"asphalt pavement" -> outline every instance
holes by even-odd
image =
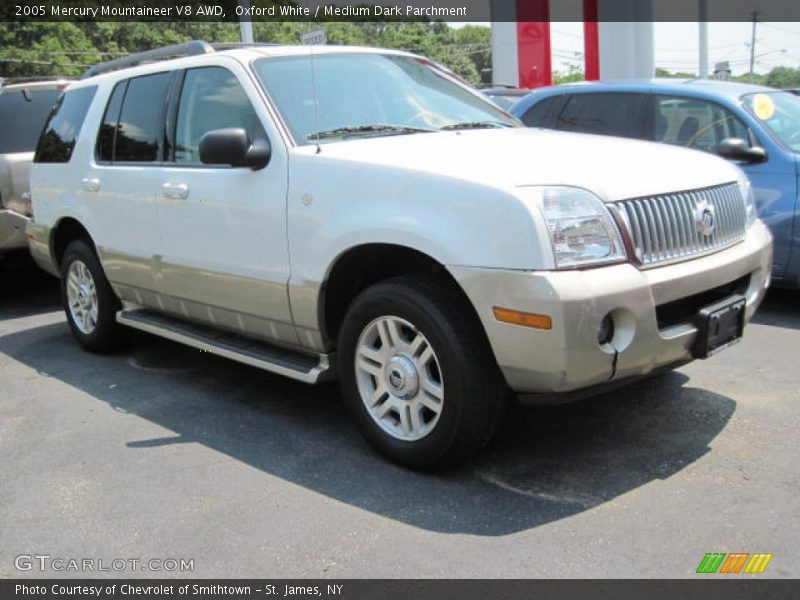
[[[766,552],[774,555],[763,575],[738,577],[800,577],[800,292],[771,291],[742,343],[712,358],[610,393],[565,406],[513,409],[496,444],[474,461],[440,475],[420,474],[389,464],[370,450],[346,414],[335,383],[313,388],[168,341],[136,333],[127,349],[106,357],[83,352],[73,340],[58,302],[58,282],[23,260],[0,263],[0,577],[134,576],[145,577],[505,577],[705,577],[694,572],[707,552]],[[17,558],[34,555],[67,560],[126,561],[125,569],[96,572],[39,569],[40,562]],[[192,561],[192,571],[164,570],[163,561]]]

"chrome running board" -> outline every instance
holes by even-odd
[[[330,367],[330,355],[322,354],[313,356],[289,350],[264,342],[199,324],[191,323],[143,309],[117,311],[116,320],[121,324],[184,344],[227,358],[307,383],[316,383],[329,379],[333,373]]]

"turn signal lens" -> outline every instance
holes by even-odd
[[[495,318],[499,321],[519,325],[540,329],[550,330],[552,327],[552,319],[547,315],[523,312],[499,307],[493,307],[493,311]]]

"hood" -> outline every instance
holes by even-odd
[[[505,189],[536,185],[566,185],[585,188],[610,201],[701,188],[735,181],[738,173],[724,160],[704,152],[674,147],[663,144],[603,136],[523,128],[511,128],[437,132],[358,139],[325,144],[320,151],[324,157],[420,172],[469,181]],[[308,145],[301,150],[312,150]]]

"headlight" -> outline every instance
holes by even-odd
[[[546,221],[557,268],[561,269],[621,262],[627,259],[620,233],[607,208],[599,197],[584,189],[568,187],[539,188],[538,204]]]
[[[738,181],[739,189],[745,204],[746,216],[746,228],[749,228],[757,218],[757,210],[751,183],[745,173],[737,167],[739,172]]]

